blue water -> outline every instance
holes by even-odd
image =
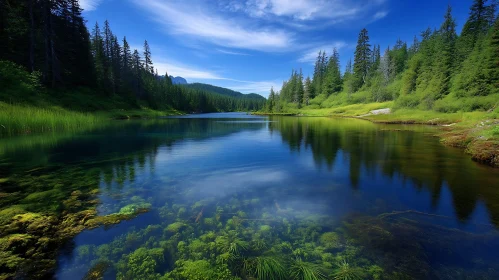
[[[122,207],[138,201],[150,204],[149,212],[117,225],[84,231],[73,239],[71,244],[57,259],[56,279],[82,278],[93,265],[105,260],[109,267],[104,274],[105,279],[138,277],[131,263],[132,253],[141,248],[161,248],[165,259],[156,260],[151,280],[159,276],[181,279],[192,277],[185,262],[206,261],[215,272],[220,264],[216,259],[224,253],[222,247],[199,252],[191,247],[184,253],[178,244],[182,241],[189,246],[211,231],[217,236],[236,234],[242,241],[251,243],[260,238],[267,244],[266,250],[254,249],[250,256],[274,254],[291,261],[297,258],[320,267],[329,278],[335,278],[344,260],[357,269],[363,279],[376,279],[372,267],[381,267],[384,279],[498,279],[499,275],[499,174],[498,170],[474,163],[460,150],[443,146],[434,135],[436,128],[420,126],[379,125],[360,120],[294,117],[259,117],[238,113],[192,115],[149,122],[133,122],[60,142],[45,152],[50,163],[74,164],[109,159],[100,166],[101,172],[98,212],[102,215],[117,213]],[[330,232],[338,236],[338,244],[328,247],[324,234]],[[177,221],[184,224],[179,233],[168,232],[167,226]],[[250,273],[237,271],[228,263],[234,279],[249,277]],[[109,245],[119,253],[103,253],[98,249]],[[291,243],[292,251],[278,251],[283,242]],[[147,227],[156,229],[146,234]],[[242,218],[241,224],[233,223]]]

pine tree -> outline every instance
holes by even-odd
[[[153,63],[151,57],[151,53],[149,45],[147,41],[148,40],[145,40],[144,45],[144,59],[145,65],[144,63],[145,70],[151,73],[154,73]]]
[[[328,96],[331,94],[336,93],[341,91],[343,82],[341,76],[340,65],[340,61],[339,54],[336,48],[334,48],[333,53],[329,60],[326,74],[324,80],[323,86],[322,93]]]
[[[452,9],[449,4],[446,14],[444,18],[444,22],[441,27],[439,31],[441,38],[441,46],[442,46],[440,55],[437,60],[437,68],[442,80],[441,83],[439,96],[448,94],[450,89],[450,81],[455,61],[454,62],[455,54],[455,45],[457,37],[455,27],[456,29],[456,24],[454,19],[452,16]]]
[[[408,50],[408,58],[410,58],[418,52],[420,47],[420,42],[417,36],[414,36],[413,42],[411,46]]]
[[[353,70],[355,79],[354,90],[359,89],[366,82],[367,76],[369,72],[369,68],[371,60],[372,51],[371,50],[371,46],[369,43],[369,38],[367,29],[363,28],[359,34],[356,48],[355,52]]]
[[[353,72],[352,61],[350,58],[346,66],[344,75],[343,76],[344,86],[346,90],[349,97],[355,90],[355,79],[353,75]]]
[[[408,57],[408,53],[407,44],[399,39],[398,39],[392,51],[390,52],[389,53],[390,59],[393,64],[392,66],[393,70],[392,75],[395,76],[399,74],[400,73],[402,73],[405,68]]]
[[[499,92],[499,16],[495,22],[490,33],[490,37],[488,41],[487,55],[486,60],[486,74],[494,92],[496,93]]]
[[[319,53],[315,64],[314,71],[313,79],[314,91],[315,94],[318,94],[322,92],[324,78],[327,71],[327,56],[325,51],[319,51]]]
[[[310,100],[312,97],[313,85],[311,80],[309,76],[307,76],[307,77],[304,84],[304,91],[303,102],[305,105],[309,105]]]
[[[132,60],[132,55],[129,44],[124,36],[123,40],[122,55],[121,53],[122,63],[122,75],[125,81],[128,77],[130,72]]]
[[[296,102],[298,105],[298,107],[301,107],[301,104],[303,100],[304,92],[303,76],[302,69],[300,69],[300,71],[296,78],[297,80],[297,86],[296,90],[297,94],[296,93],[297,99],[296,97]]]
[[[112,42],[113,36],[112,32],[110,28],[110,25],[108,20],[107,19],[104,23],[104,28],[102,36],[103,38],[104,54],[109,61],[111,57],[112,46]]]
[[[138,98],[142,98],[143,97],[142,86],[141,78],[142,66],[141,59],[138,51],[135,49],[132,56],[133,72],[133,81],[134,89],[135,93]]]
[[[91,41],[93,58],[94,58],[95,74],[96,75],[97,85],[99,89],[104,89],[104,77],[105,73],[104,64],[105,56],[104,52],[103,41],[98,23],[96,23],[92,32],[92,37]]]
[[[276,99],[276,95],[272,86],[271,88],[268,100],[267,101],[267,108],[268,112],[273,112],[274,110]]]
[[[492,1],[488,6],[487,4],[488,0],[474,0],[472,5],[470,9],[469,17],[462,30],[461,35],[458,41],[458,57],[459,61],[463,61],[472,51],[479,38],[486,35],[488,31],[494,23],[496,8],[496,2]]]
[[[386,86],[390,80],[392,76],[392,64],[390,60],[390,50],[388,47],[385,51],[383,56],[381,57],[380,62],[379,71],[383,80],[383,84]]]

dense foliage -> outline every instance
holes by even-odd
[[[210,94],[209,91],[175,86],[167,74],[163,78],[159,76],[153,64],[151,51],[148,42],[144,42],[142,53],[131,49],[126,37],[120,40],[112,32],[109,22],[105,21],[102,29],[97,22],[90,33],[87,29],[78,0],[29,0],[27,1],[0,1],[0,60],[10,61],[22,66],[40,78],[43,85],[49,88],[58,88],[71,89],[77,87],[88,87],[99,93],[104,98],[113,98],[118,97],[135,106],[141,105],[158,110],[175,109],[191,112],[231,111],[236,110],[253,110],[261,108],[263,101],[253,102],[244,97],[236,98]]]
[[[494,1],[475,0],[470,9],[470,15],[459,36],[456,32],[456,23],[449,5],[440,28],[433,30],[429,28],[421,33],[419,37],[415,36],[411,46],[399,39],[392,48],[388,47],[381,56],[380,46],[371,43],[367,29],[362,29],[359,35],[353,63],[349,61],[343,74],[340,74],[339,55],[335,48],[329,59],[325,51],[320,51],[316,61],[312,80],[308,76],[303,82],[303,74],[293,71],[289,80],[285,81],[279,94],[271,91],[265,110],[269,112],[285,112],[290,109],[300,108],[307,105],[309,109],[334,107],[338,105],[395,100],[395,108],[416,108],[426,110],[430,109],[442,112],[489,110],[496,106],[499,98],[499,19],[496,15],[496,5]]]

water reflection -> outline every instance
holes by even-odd
[[[447,185],[452,195],[452,201],[457,218],[464,223],[470,219],[478,202],[484,202],[490,214],[490,221],[499,226],[499,194],[495,186],[499,186],[499,178],[497,170],[478,165],[467,158],[461,150],[443,147],[437,140],[429,136],[434,128],[425,128],[429,132],[424,134],[425,127],[416,127],[413,131],[412,127],[390,126],[382,126],[354,120],[315,118],[277,118],[278,121],[269,123],[269,129],[273,131],[278,130],[281,134],[283,142],[289,145],[291,151],[299,151],[303,149],[308,149],[312,152],[317,168],[321,168],[325,164],[331,172],[334,168],[335,162],[347,162],[351,188],[358,189],[360,184],[369,185],[380,174],[393,180],[402,181],[401,186],[411,185],[418,191],[427,191],[431,195],[430,204],[433,211],[438,210],[443,187]],[[343,158],[338,160],[337,155],[342,152]]]
[[[249,116],[230,115],[228,120],[218,115],[199,119],[194,117],[118,123],[114,126],[82,135],[52,135],[20,138],[15,140],[1,139],[0,152],[0,178],[1,200],[0,238],[7,238],[13,233],[31,235],[24,247],[42,249],[37,243],[49,237],[58,241],[50,244],[53,251],[33,255],[8,248],[9,258],[29,269],[19,270],[0,261],[1,268],[10,277],[40,278],[53,272],[58,258],[56,277],[62,279],[81,278],[94,264],[94,269],[105,268],[108,278],[113,279],[128,269],[122,262],[141,248],[155,249],[162,248],[163,260],[156,260],[155,273],[162,275],[170,273],[175,276],[176,260],[194,257],[177,246],[180,241],[192,244],[211,231],[228,238],[235,232],[243,239],[263,238],[269,248],[288,257],[299,258],[315,265],[328,264],[330,271],[337,271],[343,257],[367,272],[367,267],[381,266],[387,279],[400,279],[404,277],[454,279],[464,275],[476,278],[494,276],[486,271],[499,261],[499,255],[489,249],[499,244],[495,226],[499,226],[499,174],[496,170],[475,164],[459,150],[444,147],[432,136],[434,128],[377,125],[359,120],[316,118],[273,117],[269,119]],[[74,238],[64,226],[69,220],[75,221],[70,228],[84,228],[87,218],[79,214],[94,209],[101,216],[133,210],[146,208],[150,211],[119,224],[85,231]],[[49,230],[31,231],[11,222],[14,215],[42,211],[44,216],[56,219]],[[322,243],[323,235],[336,238],[338,243],[330,248]],[[210,251],[214,259],[224,252]],[[264,251],[251,248],[252,255]]]

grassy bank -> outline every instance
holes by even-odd
[[[36,72],[30,74],[20,67],[10,64],[5,67],[4,63],[0,67],[0,136],[6,136],[53,131],[78,131],[91,129],[104,126],[113,119],[149,118],[161,116],[182,114],[181,112],[171,109],[161,111],[150,109],[132,96],[105,95],[89,88],[79,87],[48,89],[40,85],[39,76]]]
[[[438,135],[443,143],[450,146],[463,148],[476,161],[495,167],[499,167],[499,106],[493,110],[485,111],[462,112],[448,113],[438,112],[431,110],[407,109],[408,108],[393,109],[394,105],[393,101],[388,102],[344,105],[328,108],[309,108],[295,109],[284,114],[288,115],[291,114],[297,116],[347,117],[352,117],[364,119],[377,123],[412,124],[440,125],[440,129]],[[388,108],[392,111],[388,114],[370,115],[370,111]]]
[[[69,110],[58,106],[38,107],[31,105],[25,105],[21,104],[17,105],[0,102],[0,136],[8,136],[24,134],[59,131],[79,131],[92,129],[105,126],[110,120],[117,119],[150,118],[172,115],[178,115],[183,113],[173,110],[163,111],[159,111],[146,108],[128,109],[113,109],[106,111],[100,111],[86,112]]]

